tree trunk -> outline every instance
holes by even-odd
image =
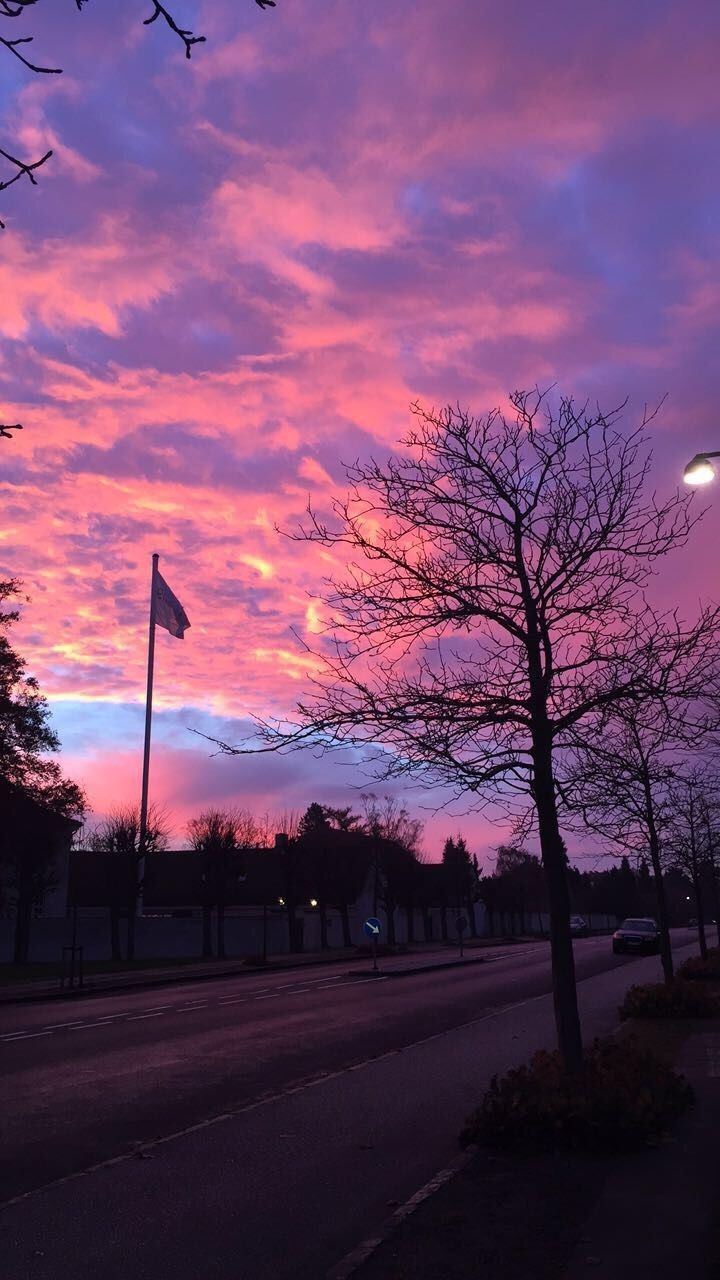
[[[14,935],[14,963],[18,965],[28,964],[29,956],[30,929],[32,909],[32,900],[19,895],[16,908],[15,930]]]
[[[294,905],[288,904],[286,909],[288,924],[289,947],[291,953],[299,953],[302,949],[300,942],[298,924]]]
[[[225,907],[224,903],[218,903],[217,907],[216,918],[217,959],[226,959],[225,944]]]
[[[582,1037],[578,1010],[573,949],[570,927],[570,898],[567,877],[565,847],[559,829],[552,762],[552,747],[548,732],[534,731],[533,755],[534,771],[533,789],[537,815],[542,859],[548,889],[554,1009],[558,1045],[564,1068],[569,1074],[579,1074],[583,1067]]]
[[[708,951],[705,928],[705,916],[703,895],[698,872],[697,870],[693,872],[693,886],[695,895],[698,926],[698,934],[700,955],[703,960],[706,960]]]
[[[649,841],[649,848],[655,886],[657,907],[661,938],[661,959],[665,982],[672,982],[674,975],[674,968],[670,936],[666,896],[660,860],[660,851],[659,840],[654,820],[654,811],[651,798],[648,811]]]
[[[386,911],[388,935],[388,943],[391,945],[395,945],[396,940],[395,929],[395,908],[391,906],[386,906]]]
[[[710,884],[712,907],[715,913],[717,940],[718,947],[720,947],[720,893],[718,884],[717,871],[714,859],[710,863]]]
[[[118,961],[122,960],[121,942],[120,935],[120,914],[117,906],[111,906],[110,911],[111,941],[111,960]]]
[[[328,925],[326,911],[326,906],[324,901],[320,901],[319,905],[320,933],[320,942],[321,950],[328,950]]]
[[[341,920],[343,936],[343,943],[344,947],[349,948],[352,946],[352,942],[349,919],[348,907],[347,903],[342,903],[339,908]]]
[[[693,787],[691,783],[689,790],[690,853],[691,857],[691,870],[693,885],[696,901],[700,955],[704,961],[707,957],[707,946],[705,930],[705,917],[701,878],[702,872],[698,857],[698,851],[696,835]]]
[[[473,939],[477,939],[478,935],[475,914],[475,904],[472,896],[468,896],[466,908],[470,929],[470,934]]]
[[[406,907],[407,931],[407,939],[408,943],[414,943],[415,939],[414,924],[415,926],[414,913],[414,909],[411,905]]]
[[[447,909],[446,905],[442,904],[440,910],[441,940],[447,943],[448,939]]]
[[[136,900],[131,899],[128,905],[127,928],[127,960],[134,960],[135,956],[136,924],[136,911],[137,907]]]
[[[202,908],[202,954],[203,958],[213,958],[212,935],[212,909],[210,905],[204,904]]]

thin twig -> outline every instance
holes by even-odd
[[[39,160],[29,163],[22,162],[1,148],[0,155],[17,167],[17,171],[12,178],[0,181],[0,192],[6,189],[23,176],[27,176],[33,185],[38,185],[33,173],[53,155],[52,150],[48,150]],[[5,223],[0,219],[0,228],[4,229]]]
[[[0,424],[0,437],[12,438],[10,432],[23,429],[22,424],[16,423],[18,424]]]
[[[206,37],[194,35],[191,30],[180,28],[164,5],[157,0],[152,0],[154,7],[154,12],[149,18],[144,20],[143,25],[149,25],[155,22],[158,17],[162,17],[172,31],[176,33],[184,41],[186,52],[186,58],[190,60],[192,45],[206,41]]]

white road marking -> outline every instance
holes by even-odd
[[[218,1007],[224,1007],[227,1005],[247,1002],[248,998],[246,997],[239,997],[235,998],[226,998],[221,1000]]]
[[[51,1035],[52,1031],[43,1031],[36,1033],[24,1033],[26,1032],[13,1033],[0,1037],[0,1040],[5,1041],[13,1041],[23,1039],[37,1038],[43,1036]]]
[[[185,1011],[207,1007],[208,1002],[203,1002],[201,1003],[197,1003],[184,1006],[178,1006],[178,1010]]]
[[[71,1027],[79,1025],[85,1025],[77,1022],[66,1022],[61,1024],[46,1024],[44,1029],[51,1031],[55,1029]]]
[[[163,1012],[154,1012],[138,1015],[127,1016],[126,1020],[141,1020],[163,1016]]]
[[[252,998],[259,1001],[280,998],[281,998],[279,994],[271,994],[273,995],[268,995],[257,997]]]

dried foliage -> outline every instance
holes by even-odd
[[[558,1053],[536,1052],[529,1065],[511,1071],[502,1078],[494,1077],[480,1107],[468,1118],[459,1138],[462,1146],[473,1144],[506,1151],[544,1152],[568,1149],[597,1152],[633,1149],[657,1142],[671,1122],[695,1101],[688,1082],[633,1038],[618,1040],[611,1038],[596,1041],[586,1055],[584,1075],[569,1076],[564,1072]]]
[[[619,1010],[621,1019],[636,1018],[680,1018],[711,1017],[719,1011],[716,996],[706,988],[677,979],[670,983],[634,985],[629,989]]]

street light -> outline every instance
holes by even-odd
[[[311,908],[315,908],[318,906],[318,902],[316,898],[311,898],[309,904]]]
[[[715,478],[715,469],[708,459],[720,457],[720,451],[697,453],[685,467],[683,473],[683,479],[686,484],[693,486],[700,486],[712,482]]]

